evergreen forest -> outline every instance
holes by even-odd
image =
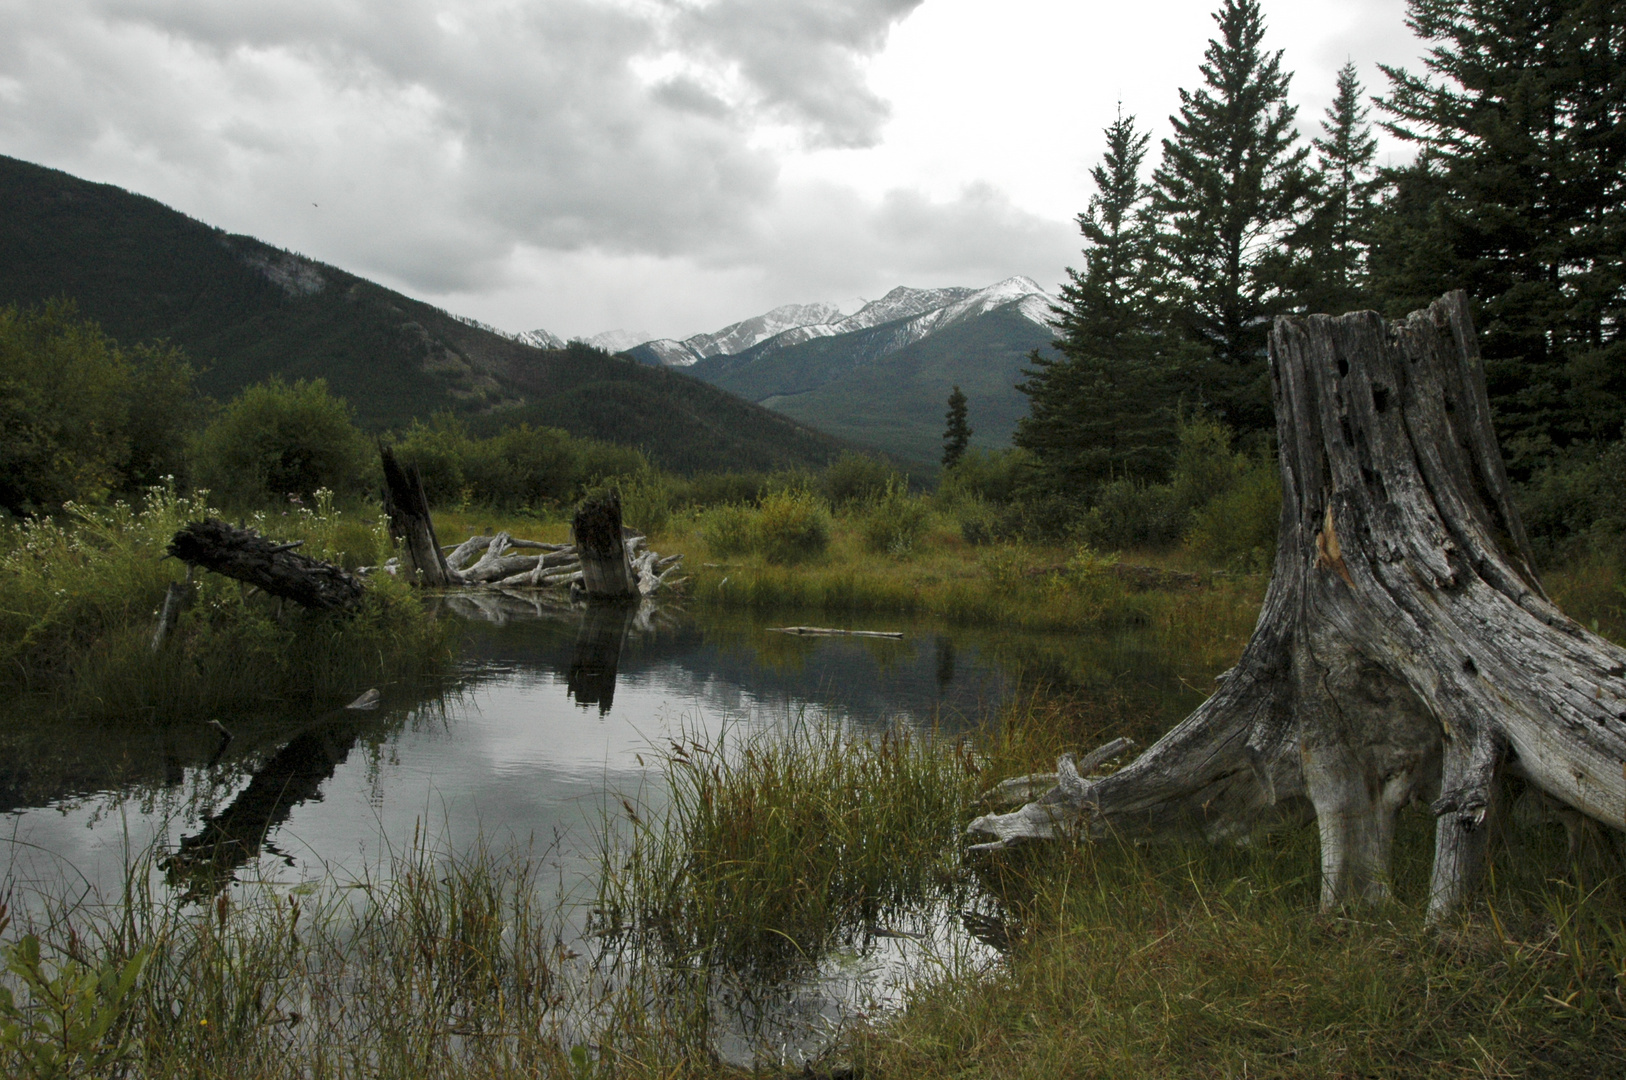
[[[1021,493],[1008,528],[1082,532],[1100,544],[1170,539],[1193,524],[1170,485],[1181,456],[1206,444],[1241,455],[1232,472],[1267,469],[1274,431],[1265,340],[1276,314],[1371,309],[1399,318],[1451,289],[1465,289],[1474,304],[1496,428],[1532,531],[1546,548],[1619,541],[1626,519],[1617,481],[1626,467],[1626,339],[1621,335],[1626,283],[1626,4],[1585,0],[1410,0],[1406,22],[1427,49],[1421,69],[1383,67],[1384,87],[1363,87],[1353,62],[1338,72],[1333,102],[1308,139],[1289,97],[1292,77],[1281,50],[1271,48],[1259,0],[1223,0],[1193,89],[1182,89],[1170,136],[1154,147],[1145,123],[1122,109],[1107,130],[1087,209],[1077,216],[1085,257],[1062,288],[1055,358],[1033,355],[1022,387],[1031,407],[1016,431]],[[1379,166],[1380,132],[1413,152],[1406,162]]]

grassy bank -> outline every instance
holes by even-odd
[[[1318,915],[1317,841],[1313,828],[1257,837],[1243,845],[1044,845],[988,856],[962,856],[958,829],[978,810],[977,793],[1005,776],[1051,766],[1057,749],[1086,746],[1137,723],[1105,702],[1030,699],[969,742],[851,738],[831,729],[727,754],[717,747],[673,745],[662,766],[679,797],[607,870],[609,909],[652,936],[663,956],[761,973],[767,957],[794,969],[927,897],[977,910],[1005,946],[1005,961],[993,971],[949,969],[911,988],[903,1010],[852,1027],[828,1058],[872,1077],[1058,1077],[1614,1076],[1626,1051],[1626,875],[1607,837],[1588,833],[1572,854],[1561,825],[1521,811],[1498,838],[1487,889],[1479,902],[1442,934],[1423,925],[1434,822],[1424,810],[1405,815],[1395,864],[1397,901],[1381,907]]]
[[[374,579],[361,612],[349,618],[311,612],[242,589],[235,581],[199,572],[195,599],[164,648],[154,653],[151,639],[166,587],[184,577],[185,567],[164,557],[168,540],[184,522],[215,513],[204,502],[158,488],[136,507],[118,503],[103,509],[73,509],[62,519],[32,519],[10,526],[0,538],[0,691],[34,709],[72,714],[78,718],[176,718],[278,702],[324,704],[382,683],[436,674],[450,659],[450,629],[427,618],[411,590],[392,579]],[[276,541],[303,541],[309,554],[353,565],[380,562],[390,543],[380,526],[335,509],[324,499],[317,507],[248,521]]]

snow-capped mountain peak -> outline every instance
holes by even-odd
[[[668,339],[644,340],[638,347],[649,358],[668,366],[688,366],[707,357],[736,355],[752,349],[774,350],[810,340],[900,323],[889,335],[895,350],[963,319],[978,317],[1015,302],[1017,312],[1037,325],[1049,327],[1053,300],[1036,282],[1026,276],[1015,276],[982,289],[948,287],[921,289],[898,286],[878,299],[863,302],[853,314],[844,314],[838,305],[827,303],[789,304],[709,333],[696,334],[682,340]],[[612,331],[588,340],[593,344],[616,350],[628,350],[633,343],[624,332]]]

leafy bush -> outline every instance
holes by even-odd
[[[194,447],[195,481],[235,507],[263,506],[291,498],[307,499],[322,487],[347,496],[361,492],[373,456],[367,440],[351,421],[351,410],[345,402],[329,394],[325,380],[298,381],[290,385],[275,377],[267,382],[245,388],[199,436]]]
[[[767,484],[767,474],[759,472],[710,472],[687,477],[667,477],[674,507],[693,507],[702,508],[733,504],[755,503]]]
[[[1113,549],[1168,544],[1180,537],[1182,524],[1171,485],[1147,484],[1128,479],[1117,479],[1098,487],[1092,505],[1079,521],[1078,534],[1086,543]]]
[[[1267,570],[1273,562],[1279,530],[1282,497],[1278,473],[1267,462],[1253,462],[1240,478],[1201,507],[1193,516],[1193,523],[1184,540],[1186,547],[1209,562],[1254,571]]]
[[[833,508],[840,510],[850,505],[869,503],[886,495],[890,488],[902,482],[902,477],[894,468],[875,455],[847,451],[826,469],[820,479],[820,487],[824,496]]]
[[[619,483],[625,524],[650,535],[657,535],[667,528],[672,515],[672,492],[663,474],[652,468],[645,468]]]
[[[403,459],[417,463],[432,505],[457,506],[472,503],[500,510],[537,509],[566,506],[580,499],[589,489],[619,477],[653,477],[646,459],[636,450],[571,435],[563,430],[519,424],[484,438],[472,437],[462,419],[443,412],[427,423],[416,422],[397,440],[396,451]]]
[[[1032,464],[1031,456],[1022,449],[991,451],[971,447],[954,466],[943,471],[938,490],[939,499],[949,506],[969,501],[1003,505],[1016,499],[1023,488]]]
[[[750,553],[754,545],[756,511],[753,507],[740,503],[712,507],[700,517],[700,529],[701,535],[712,555],[723,558]]]
[[[192,370],[179,350],[152,346],[123,351],[92,322],[81,320],[71,303],[55,302],[36,309],[0,308],[0,508],[15,514],[55,511],[66,502],[99,502],[114,494],[132,494],[166,476],[184,475],[183,445],[200,408],[192,389]]]
[[[122,962],[110,957],[94,965],[70,955],[51,965],[42,957],[39,938],[31,933],[0,949],[7,970],[25,986],[28,1000],[20,1007],[10,989],[0,985],[0,1048],[37,1080],[122,1071],[135,1052],[129,1017],[135,984],[150,955],[144,948]]]
[[[753,546],[767,561],[780,564],[792,564],[818,557],[826,551],[833,530],[829,509],[818,497],[806,490],[788,490],[770,494],[764,499],[756,516]]]
[[[900,556],[907,554],[929,525],[930,511],[924,499],[910,495],[900,480],[890,480],[882,495],[865,510],[860,522],[860,527],[866,547],[871,551]]]
[[[1517,490],[1519,510],[1538,554],[1548,560],[1569,556],[1600,556],[1620,567],[1626,567],[1626,486],[1621,485],[1626,473],[1626,438],[1615,442],[1577,446],[1539,472]]]

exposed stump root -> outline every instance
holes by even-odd
[[[1436,922],[1471,894],[1483,866],[1487,832],[1504,776],[1517,776],[1578,813],[1616,829],[1626,828],[1626,651],[1588,631],[1554,607],[1540,584],[1492,429],[1482,367],[1465,295],[1456,291],[1394,325],[1372,312],[1277,319],[1270,344],[1284,502],[1273,575],[1256,629],[1239,662],[1205,703],[1133,762],[1114,774],[1090,778],[1063,759],[1054,788],[1012,813],[982,816],[969,826],[992,849],[1026,839],[1116,831],[1134,836],[1192,827],[1215,839],[1244,833],[1273,818],[1315,816],[1321,836],[1322,906],[1386,897],[1396,816],[1409,802],[1427,803],[1438,821],[1428,914]]]

